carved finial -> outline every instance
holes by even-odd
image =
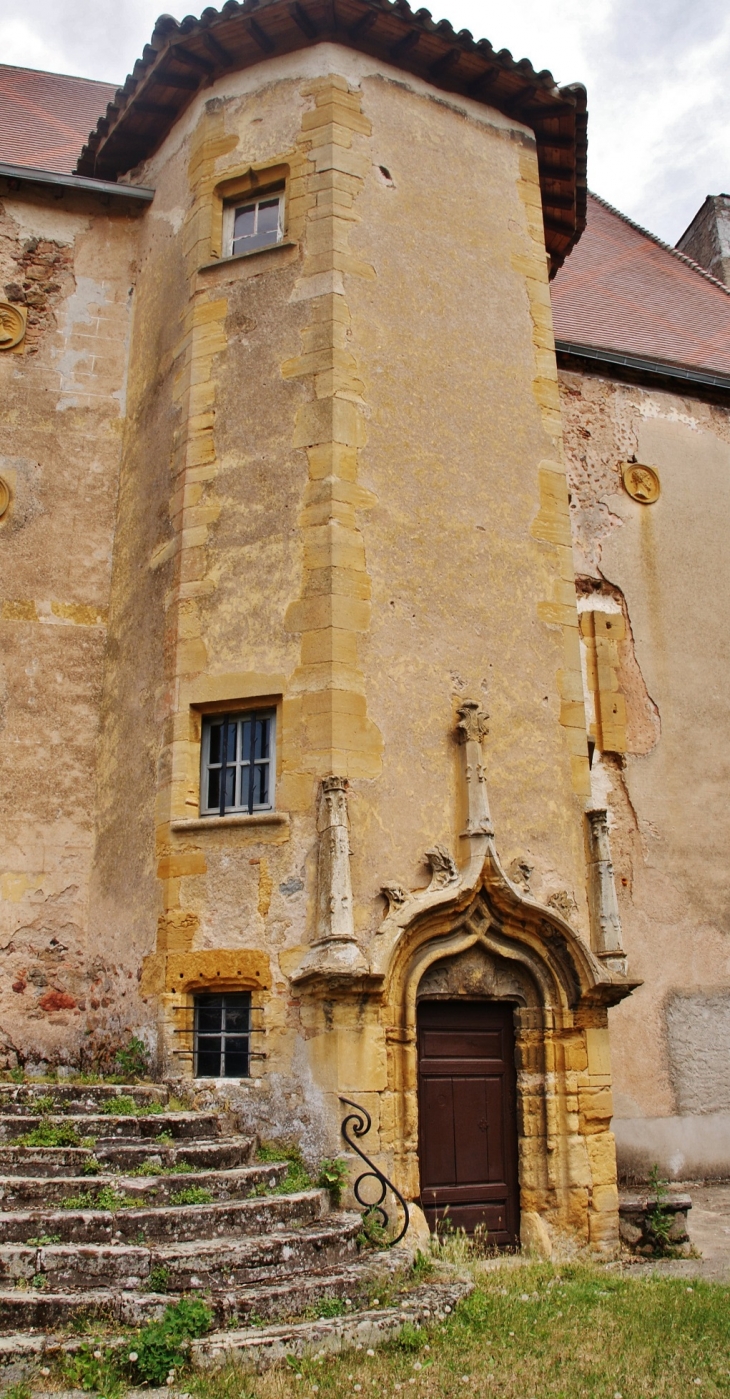
[[[425,858],[431,868],[432,874],[429,890],[431,891],[443,888],[458,881],[459,875],[455,861],[447,849],[440,845],[436,845],[431,849],[425,852]]]
[[[488,714],[480,708],[479,701],[471,700],[464,700],[458,707],[457,711],[460,717],[457,727],[457,735],[460,742],[464,743],[469,741],[480,742],[488,733]]]

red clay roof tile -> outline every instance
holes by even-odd
[[[0,161],[66,174],[73,174],[80,150],[116,91],[116,86],[87,79],[0,64]]]
[[[556,340],[619,352],[730,374],[730,293],[689,260],[645,231],[593,194],[588,196],[588,223],[583,236],[551,286]]]

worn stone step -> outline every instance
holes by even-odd
[[[52,1179],[35,1176],[0,1176],[0,1235],[0,1241],[13,1241],[12,1223],[14,1211],[32,1212],[39,1221],[49,1211],[60,1209],[64,1201],[85,1194],[91,1195],[92,1203],[86,1208],[93,1209],[101,1191],[109,1189],[138,1200],[140,1206],[158,1207],[168,1204],[170,1196],[190,1188],[202,1188],[210,1191],[214,1200],[244,1199],[255,1190],[274,1189],[283,1179],[287,1171],[287,1163],[267,1164],[262,1163],[225,1170],[201,1170],[168,1175],[133,1176],[105,1173],[96,1175],[62,1176]]]
[[[75,1115],[81,1115],[98,1113],[100,1105],[117,1097],[131,1098],[138,1106],[167,1105],[169,1092],[166,1086],[132,1084],[128,1085],[83,1085],[71,1083],[53,1084],[29,1084],[17,1085],[4,1083],[0,1085],[0,1115],[21,1115],[31,1113],[36,1116],[42,1111]]]
[[[356,1252],[355,1237],[362,1223],[359,1215],[336,1214],[318,1223],[271,1231],[259,1236],[156,1244],[151,1247],[123,1243],[95,1244],[64,1244],[39,1247],[6,1244],[0,1247],[0,1289],[12,1286],[45,1287],[54,1292],[118,1288],[141,1291],[152,1270],[165,1267],[167,1292],[221,1290],[272,1281],[302,1271],[321,1272],[353,1259]],[[208,1207],[186,1207],[185,1215]]]
[[[167,1294],[146,1292],[97,1290],[60,1293],[30,1290],[0,1290],[0,1332],[8,1333],[0,1344],[0,1356],[13,1353],[12,1332],[45,1331],[69,1328],[74,1320],[105,1320],[127,1325],[137,1325],[161,1316],[171,1299]],[[301,1315],[324,1299],[348,1299],[354,1311],[366,1303],[373,1290],[373,1279],[357,1263],[325,1273],[299,1274],[280,1282],[214,1292],[205,1295],[205,1302],[212,1310],[216,1326],[229,1327],[234,1323],[249,1324]]]
[[[182,1112],[154,1114],[147,1116],[88,1115],[78,1121],[79,1138],[92,1138],[99,1143],[121,1138],[131,1141],[156,1139],[161,1133],[168,1133],[176,1139],[190,1139],[207,1140],[222,1135],[223,1120],[215,1113]],[[22,1115],[0,1115],[0,1141],[9,1143],[46,1123],[58,1127],[73,1125],[67,1116],[49,1114],[45,1117]]]
[[[115,1210],[22,1210],[0,1214],[0,1266],[2,1266],[2,1246],[24,1244],[29,1253],[47,1246],[36,1241],[53,1239],[57,1244],[85,1244],[117,1242],[139,1244],[142,1237],[146,1243],[173,1241],[218,1240],[223,1235],[232,1237],[300,1226],[321,1219],[328,1213],[329,1203],[326,1191],[312,1190],[289,1195],[265,1196],[195,1205],[141,1199],[140,1207]],[[30,1274],[41,1271],[42,1264],[39,1256]],[[137,1186],[141,1183],[135,1180],[127,1184]],[[220,1177],[205,1177],[213,1181]]]
[[[161,1144],[155,1141],[116,1142],[113,1138],[98,1142],[94,1148],[54,1148],[11,1146],[0,1147],[0,1174],[6,1178],[16,1176],[42,1178],[71,1177],[82,1176],[86,1164],[94,1157],[108,1170],[121,1171],[135,1168],[151,1161],[169,1167],[183,1163],[203,1169],[231,1169],[248,1164],[254,1156],[257,1143],[254,1137],[235,1137],[203,1142],[181,1142],[177,1145]]]

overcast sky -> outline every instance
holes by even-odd
[[[559,83],[582,81],[589,91],[589,187],[670,243],[675,242],[708,193],[730,192],[730,5],[726,0],[537,0],[437,0],[432,13],[491,41],[495,48],[508,47],[515,58],[528,57],[537,69],[550,68]],[[0,0],[0,61],[122,83],[148,38],[161,7],[160,0],[21,0]],[[179,19],[192,10],[171,0],[167,10]]]

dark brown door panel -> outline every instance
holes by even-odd
[[[490,1240],[498,1245],[516,1242],[519,1230],[519,1198],[517,1176],[516,1085],[514,1054],[513,1007],[500,1002],[421,1002],[418,1010],[420,1157],[422,1203],[431,1228],[445,1220],[472,1233],[478,1225],[487,1229]]]

